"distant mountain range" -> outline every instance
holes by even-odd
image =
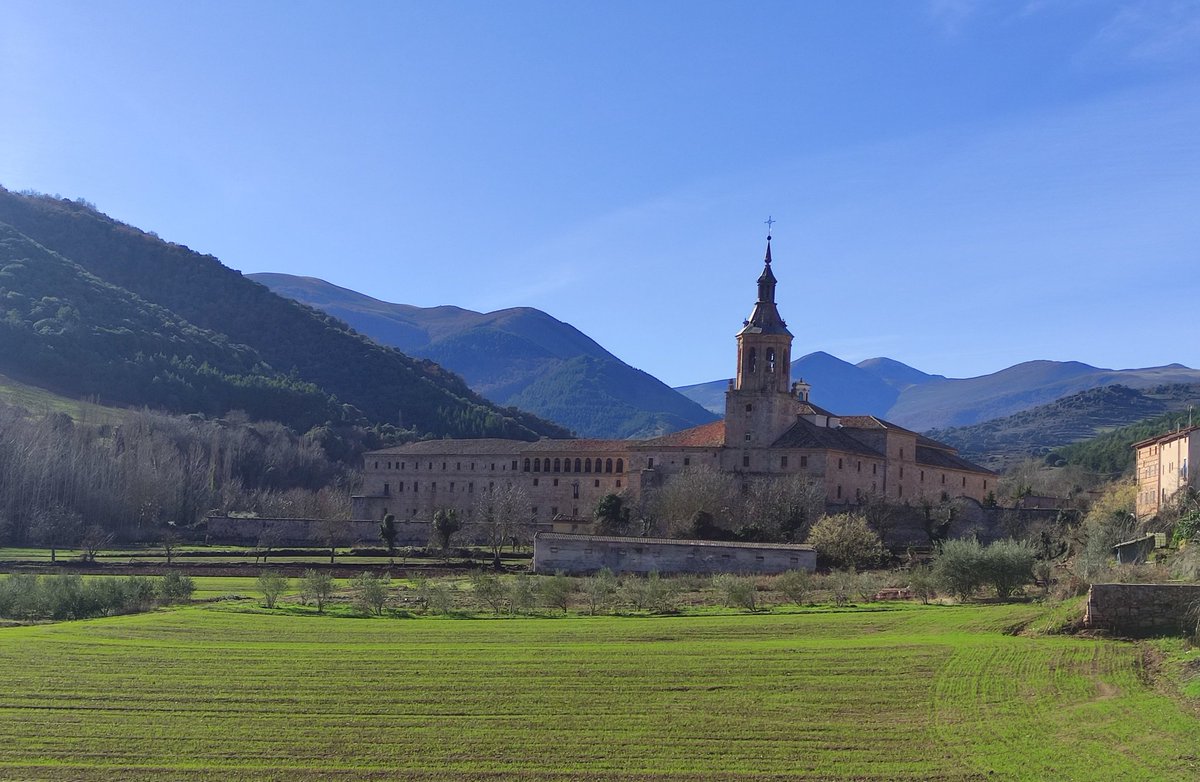
[[[94,397],[104,403],[219,415],[239,408],[254,417],[281,421],[302,432],[328,422],[401,426],[419,435],[534,439],[569,434],[563,428],[518,410],[501,408],[472,391],[462,379],[431,362],[412,358],[357,334],[334,318],[275,294],[214,259],[107,217],[86,203],[33,194],[19,194],[0,188],[0,371],[19,381],[74,397]]]
[[[582,437],[649,437],[713,421],[718,417],[648,374],[627,365],[577,329],[537,309],[521,307],[482,313],[451,306],[426,308],[385,302],[316,278],[273,273],[259,273],[246,275],[276,292],[341,319],[361,333],[405,353],[434,361],[461,375],[474,390],[501,405],[517,407],[570,428]]]
[[[1030,361],[988,375],[961,379],[928,374],[889,358],[873,358],[853,365],[821,351],[803,356],[792,363],[792,377],[810,382],[813,402],[842,414],[869,413],[917,431],[966,426],[1010,415],[1088,389],[1118,384],[1141,389],[1174,384],[1200,383],[1200,371],[1177,364],[1160,367],[1118,370],[1099,368],[1078,362]],[[726,379],[676,389],[711,410],[723,410]]]

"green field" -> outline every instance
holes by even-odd
[[[840,779],[1194,780],[1200,776],[1200,719],[1146,680],[1140,645],[1067,636],[1027,637],[1004,632],[1037,616],[1037,606],[891,606],[874,610],[652,617],[575,617],[567,619],[359,619],[263,612],[238,603],[221,603],[118,618],[0,629],[0,779],[279,779]]]

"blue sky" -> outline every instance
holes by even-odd
[[[1030,359],[1079,360],[1111,368],[1200,362],[1194,314],[1200,287],[1200,0],[1088,0],[745,3],[661,2],[350,3],[0,2],[0,185],[89,199],[110,215],[219,258],[234,269],[313,275],[388,301],[479,309],[533,305],[575,325],[628,362],[678,386],[729,375],[734,334],[751,308],[768,215],[773,215],[780,308],[796,335],[796,355],[821,349],[852,361],[885,354],[929,372],[970,377]]]

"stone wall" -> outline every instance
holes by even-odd
[[[592,573],[606,567],[616,573],[718,573],[771,574],[794,570],[816,570],[816,552],[811,546],[799,545],[742,543],[644,538],[636,538],[540,533],[534,538],[534,572],[580,574]]]
[[[207,520],[207,542],[240,545],[255,545],[267,532],[274,538],[273,546],[320,546],[326,544],[325,520],[292,518],[245,518],[222,516],[210,516]],[[374,521],[336,521],[331,523],[337,525],[336,543],[340,546],[348,546],[356,544],[382,546],[379,523]],[[406,522],[396,521],[395,526],[397,531],[396,546],[426,546],[430,537],[430,524],[426,522]]]
[[[1098,584],[1092,586],[1089,592],[1084,623],[1086,628],[1104,630],[1120,635],[1135,637],[1183,633],[1196,627],[1196,619],[1188,619],[1189,614],[1200,602],[1200,584]]]

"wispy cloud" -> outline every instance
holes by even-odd
[[[1160,63],[1174,63],[1184,60],[1194,60],[1200,57],[1200,0],[1143,0],[1122,4],[1100,30],[1092,42],[1097,54],[1122,57],[1133,60]]]

